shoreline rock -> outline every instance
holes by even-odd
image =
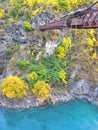
[[[91,88],[93,87],[91,82],[86,81],[86,80],[83,79],[73,84],[69,85],[69,90],[63,89],[63,91],[56,94],[52,93],[51,92],[50,99],[49,101],[41,100],[40,100],[36,98],[31,94],[29,94],[26,98],[25,96],[22,100],[18,100],[14,99],[10,100],[4,96],[0,93],[0,106],[12,109],[27,109],[35,107],[39,107],[48,105],[49,104],[54,105],[61,102],[67,102],[71,100],[76,98],[77,99],[85,99],[90,102],[94,103],[98,105],[98,86],[95,88]]]

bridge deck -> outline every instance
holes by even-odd
[[[80,17],[67,18],[59,19],[61,20],[56,20],[52,22],[48,23],[44,25],[41,25],[39,29],[42,31],[56,29],[72,28],[83,29],[92,29],[90,28],[94,29],[92,28],[98,28],[98,8],[97,8],[95,9],[94,9],[90,11],[84,15],[83,15]]]

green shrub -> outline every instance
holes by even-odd
[[[11,18],[16,19],[18,18],[18,12],[20,8],[20,6],[18,4],[17,6],[13,6],[9,11],[9,17],[13,17]]]
[[[32,26],[28,21],[24,21],[23,26],[24,30],[27,32],[33,31],[32,30]]]
[[[59,60],[55,55],[52,55],[46,58],[42,58],[39,63],[39,61],[34,61],[34,59],[30,65],[29,70],[30,72],[35,71],[37,73],[39,81],[40,80],[44,80],[44,81],[49,83],[50,82],[59,82],[60,81],[59,74],[60,70],[65,69],[65,65],[63,63],[64,61],[63,60]]]
[[[17,66],[18,64],[19,68],[24,70],[28,67],[29,63],[27,60],[22,60],[18,62],[17,61]]]

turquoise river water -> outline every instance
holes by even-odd
[[[27,110],[12,110],[8,109],[0,108],[0,130],[98,130],[98,107],[89,103],[86,101],[85,101],[74,100],[67,103],[55,105],[56,106],[49,106],[42,108],[35,108]]]

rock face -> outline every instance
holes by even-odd
[[[70,84],[71,90],[71,95],[76,98],[83,99],[81,98],[87,99],[87,100],[92,102],[93,100],[94,102],[94,88],[92,83],[86,81],[86,80],[83,79],[79,81],[71,85]]]
[[[48,55],[52,55],[55,51],[56,46],[57,47],[60,42],[58,41],[47,41],[45,44],[45,53]]]
[[[13,24],[15,25],[11,25],[6,28],[7,33],[9,37],[9,42],[12,42],[13,39],[14,42],[21,43],[26,43],[27,41],[26,40],[28,39],[25,39],[26,35],[25,31],[23,29],[21,24],[16,25],[18,24]]]
[[[61,91],[64,91],[59,93],[61,94],[55,94],[57,95],[53,94],[51,96],[51,100],[52,104],[54,104],[60,102],[65,102],[75,98],[80,99],[85,99],[89,101],[90,102],[96,103],[98,106],[98,85],[96,86],[94,86],[92,82],[88,81],[84,80],[86,79],[82,79],[78,81],[73,83],[74,84],[69,84],[67,87],[67,91],[66,88],[63,90]]]
[[[6,66],[8,56],[7,55],[7,49],[9,45],[13,45],[20,44],[18,45],[25,44],[31,44],[32,47],[32,43],[34,44],[38,44],[36,45],[40,48],[44,43],[45,45],[45,41],[43,41],[42,36],[42,32],[40,33],[41,32],[36,32],[26,33],[23,28],[22,21],[21,21],[16,24],[15,23],[13,24],[7,25],[6,27],[3,25],[2,24],[2,21],[0,21],[1,25],[2,25],[0,28],[0,74],[2,74],[5,64]],[[43,12],[39,15],[32,19],[31,23],[33,27],[34,28],[39,29],[39,25],[44,24],[47,22],[50,22],[53,18],[53,16],[49,13],[45,11]],[[47,46],[46,50],[48,48]]]
[[[36,98],[31,94],[29,94],[26,98],[25,96],[22,100],[12,99],[10,100],[8,99],[0,93],[0,106],[4,106],[4,107],[16,109],[23,108],[23,109],[26,108],[34,107],[45,106],[50,103],[50,104],[55,105],[56,103],[63,102],[68,102],[68,101],[76,98],[79,99],[85,99],[89,101],[90,102],[96,103],[98,106],[98,86],[95,87],[97,88],[92,88],[94,87],[92,83],[91,82],[87,82],[87,81],[83,79],[75,83],[69,85],[69,88],[64,88],[59,90],[55,89],[53,89],[51,94],[50,95],[50,100],[48,102],[45,100],[40,100]]]
[[[12,24],[8,25],[5,29],[0,29],[0,43],[5,43],[9,44],[13,42],[19,44],[23,44],[32,42],[37,40],[36,38],[35,40],[35,35],[34,37],[32,32],[32,35],[30,35],[24,31],[23,27],[22,23],[23,24],[21,20],[20,22],[16,24]],[[42,13],[31,20],[32,27],[36,29],[39,29],[39,25],[44,24],[51,21],[54,17],[49,13],[47,12],[42,12]]]
[[[4,29],[0,29],[0,74],[2,74],[4,67],[6,63],[8,57],[7,56],[7,41],[8,35]]]
[[[20,99],[10,99],[10,100],[3,96],[2,95],[0,92],[0,106],[7,107],[5,108],[19,109],[23,108],[27,109],[31,107],[33,107],[44,106],[48,104],[47,101],[43,100],[39,100],[32,95],[33,94],[28,95],[28,97],[23,97],[25,98],[18,100]]]
[[[67,102],[73,98],[70,92],[66,90],[63,90],[63,92],[55,94],[51,94],[51,102],[53,105],[60,102]]]
[[[26,33],[23,28],[22,23],[17,23],[19,24],[13,24],[9,25],[6,29],[6,31],[8,35],[8,36],[7,40],[10,45],[10,43],[19,44],[26,44],[31,43],[37,40],[35,36],[34,37],[33,32],[29,33]]]
[[[49,13],[47,12],[42,12],[41,14],[32,19],[32,26],[37,29],[39,29],[39,26],[49,22],[55,18]]]
[[[20,48],[20,50],[19,50],[13,54],[13,55],[9,61],[6,67],[4,74],[5,77],[12,75],[19,76],[21,76],[25,73],[23,71],[18,68],[17,63],[18,62],[21,60],[30,60],[30,54],[31,56],[30,52],[30,48],[28,44],[24,44],[26,45],[21,45]]]
[[[8,58],[7,53],[7,46],[5,44],[4,42],[4,44],[0,44],[0,76],[2,74],[5,67],[5,65],[7,61]]]
[[[8,25],[4,31],[4,29],[0,29],[0,82],[2,81],[3,77],[4,75],[4,77],[12,75],[17,75],[22,77],[26,77],[28,73],[29,72],[25,72],[25,74],[17,67],[16,63],[21,60],[25,59],[26,60],[30,59],[31,53],[35,48],[38,48],[38,51],[36,56],[36,60],[38,60],[42,53],[40,49],[44,44],[45,47],[44,49],[46,56],[54,53],[55,49],[60,42],[59,41],[60,38],[57,39],[58,36],[57,33],[59,34],[61,33],[60,31],[56,31],[56,35],[55,36],[53,31],[52,34],[53,32],[52,38],[45,40],[45,35],[43,39],[42,36],[43,38],[42,34],[44,33],[40,32],[38,33],[37,31],[29,33],[26,33],[23,28],[22,26],[22,22],[21,22],[17,24]],[[98,104],[98,85],[95,86],[89,81],[84,80],[86,79],[82,79],[76,82],[75,79],[76,76],[78,72],[81,68],[79,65],[74,71],[71,76],[70,79],[68,86],[61,90],[54,90],[53,88],[53,91],[50,96],[50,102],[51,104],[55,104],[59,102],[66,102],[72,99],[76,98],[81,99],[85,99],[91,102],[96,102],[94,103]],[[48,102],[44,100],[39,100],[32,95],[28,95],[28,96],[21,100],[10,100],[5,97],[0,93],[0,106],[4,106],[5,107],[18,109],[19,108],[25,108],[42,106],[46,105]],[[42,12],[41,14],[32,19],[31,23],[33,27],[34,28],[39,29],[39,25],[41,25],[49,22],[54,19],[54,16],[47,12]],[[7,46],[11,44],[15,44],[13,45],[19,44],[20,46],[20,50],[14,53],[12,57],[10,59],[7,65],[6,63],[8,58],[7,53]],[[2,75],[3,70],[5,67],[6,64],[6,68],[3,74]]]
[[[94,84],[92,82],[88,81],[87,81],[84,79],[81,80],[70,85],[70,92],[73,98],[84,99],[88,100],[89,101],[97,104],[98,106],[98,85],[94,86]]]
[[[0,29],[0,44],[4,43],[8,43],[8,41],[9,37],[5,29]]]

